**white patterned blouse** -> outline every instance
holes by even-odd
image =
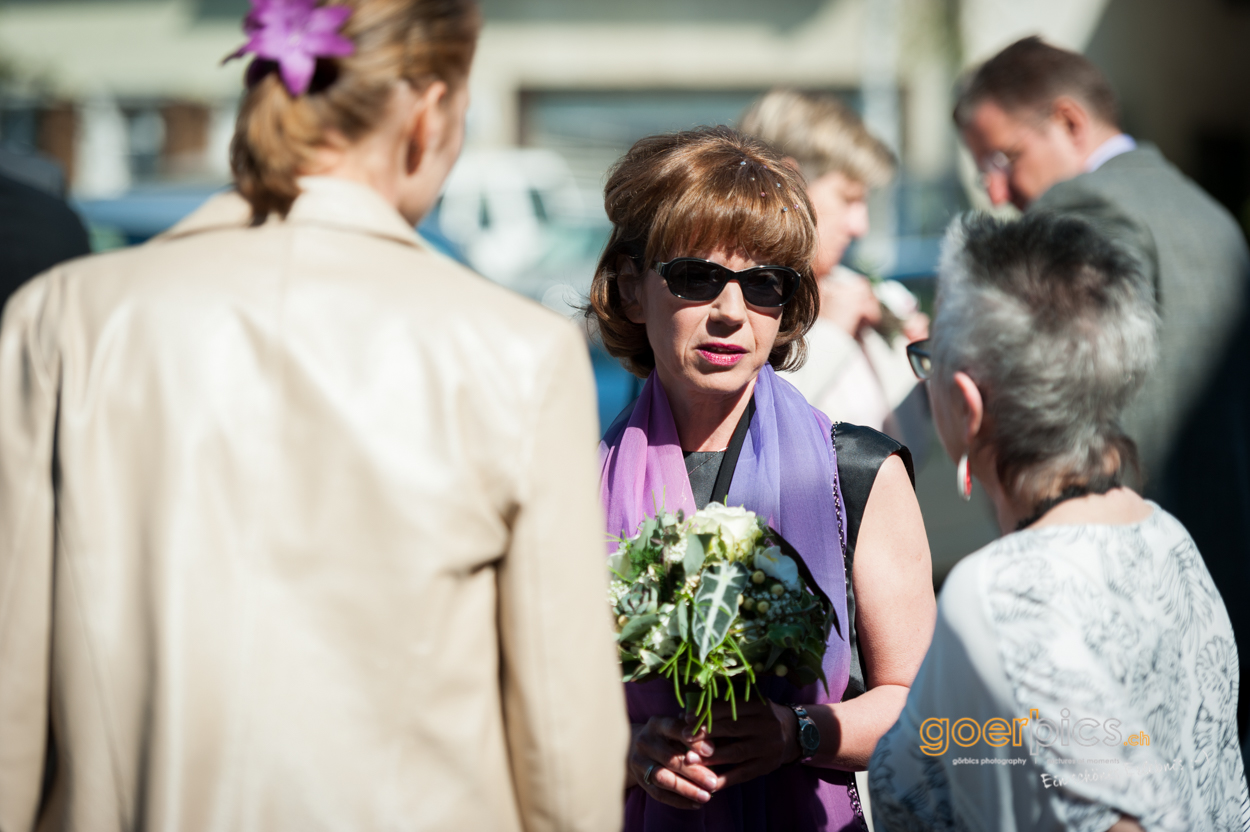
[[[1153,514],[1132,525],[1053,526],[1010,534],[965,559],[950,574],[941,593],[935,637],[898,722],[879,742],[869,768],[873,816],[877,830],[1070,830],[1104,832],[1122,815],[1133,817],[1147,830],[1250,830],[1250,803],[1237,734],[1238,658],[1230,622],[1222,600],[1190,536],[1176,519],[1152,503]]]

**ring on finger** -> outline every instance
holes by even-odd
[[[642,779],[642,783],[647,786],[653,785],[652,780],[653,772],[659,767],[657,763],[652,763],[647,769]]]

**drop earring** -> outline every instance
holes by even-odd
[[[972,487],[972,480],[969,465],[968,455],[964,452],[959,461],[957,467],[957,489],[960,497],[965,501],[969,501],[971,497]]]
[[[412,175],[417,169],[420,163],[421,155],[421,150],[415,141],[409,141],[405,161],[405,167],[407,175]]]

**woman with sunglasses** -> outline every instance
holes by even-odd
[[[626,830],[841,829],[863,818],[852,772],[864,768],[878,739],[895,720],[929,641],[935,612],[927,540],[909,476],[906,450],[874,431],[831,423],[775,372],[803,361],[803,336],[817,315],[818,293],[812,270],[817,234],[801,176],[766,146],[724,127],[642,139],[618,162],[607,183],[605,204],[614,229],[594,277],[588,312],[607,349],[647,382],[639,398],[609,428],[601,445],[602,491],[610,536],[629,534],[658,506],[690,512],[714,501],[743,506],[760,514],[798,549],[847,625],[832,631],[824,664],[829,686],[794,687],[781,678],[765,687],[769,699],[738,706],[738,719],[716,712],[713,733],[693,735],[667,682],[625,685],[634,736],[627,767]],[[838,462],[848,437],[856,438],[857,449]],[[856,674],[866,682],[867,692],[854,699]]]

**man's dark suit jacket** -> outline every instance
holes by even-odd
[[[0,306],[26,281],[59,263],[90,252],[88,236],[80,220],[64,201],[52,195],[0,173]]]
[[[1100,169],[1054,186],[1029,208],[1079,214],[1092,219],[1113,237],[1137,251],[1152,269],[1162,321],[1159,364],[1126,415],[1124,428],[1138,444],[1147,479],[1145,492],[1178,518],[1191,533],[1225,599],[1236,632],[1243,668],[1250,662],[1250,605],[1243,602],[1250,589],[1250,336],[1248,293],[1250,286],[1250,256],[1244,235],[1228,212],[1166,160],[1156,148],[1147,145],[1108,160]]]

